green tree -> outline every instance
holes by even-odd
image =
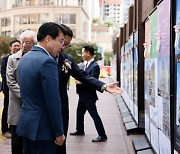
[[[0,58],[3,54],[4,55],[10,52],[9,46],[9,42],[13,39],[15,38],[5,37],[0,36]]]
[[[111,59],[113,55],[113,52],[106,52],[108,51],[104,52],[104,65],[106,66],[110,66],[111,62]]]
[[[97,18],[93,18],[92,23],[93,24],[101,24],[102,22],[101,18],[99,17],[95,17]]]
[[[113,22],[111,21],[105,21],[105,24],[109,27],[113,27]]]
[[[82,59],[81,54],[83,46],[87,44],[87,43],[78,43],[79,44],[74,44],[74,45],[66,49],[65,52],[69,54],[75,59],[76,63],[80,63]],[[90,45],[92,45],[95,51],[95,60],[97,61],[102,59],[101,53],[98,53],[97,50],[98,48],[96,44],[92,43],[88,43]]]

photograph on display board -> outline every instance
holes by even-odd
[[[124,83],[122,84],[124,84],[122,96],[127,106],[129,107],[129,93],[130,79],[129,81],[130,77],[130,73],[129,60],[129,55],[127,49],[128,49],[127,46],[128,48],[127,44],[128,45],[126,42],[125,47],[125,51],[123,56],[124,56],[123,71],[123,76],[124,74],[123,79]]]
[[[180,83],[180,55],[176,55],[176,63],[177,61],[176,66],[176,85],[177,83],[176,88],[176,117],[175,132],[175,148],[177,152],[180,152],[180,85],[179,87]]]
[[[171,154],[171,143],[169,139],[164,133],[164,131],[163,133],[160,129],[159,132],[159,137],[160,135],[159,140],[159,145],[160,149],[159,150],[159,154]]]
[[[159,57],[166,56],[170,55],[170,0],[163,0],[159,6],[158,7],[158,28],[157,39],[159,39],[159,53],[158,55]]]
[[[150,105],[150,121],[149,119],[150,124],[150,128],[151,142],[153,149],[157,152],[159,152],[159,142],[158,137],[159,139],[158,130],[158,112],[157,99],[156,101],[157,95],[157,81],[158,83],[157,76],[158,76],[157,71],[158,73],[157,66],[157,49],[156,51],[157,41],[156,36],[158,24],[157,19],[157,10],[153,10],[155,11],[149,16],[149,38],[150,42],[149,46],[150,50],[148,62],[151,61],[150,68],[148,72],[147,71],[147,75],[149,75],[149,86],[148,84],[149,90],[149,95],[151,96]],[[147,62],[147,61],[148,60],[144,61]]]
[[[150,60],[149,61],[149,66],[147,66],[147,70],[146,68],[145,73],[147,75],[144,75],[148,78],[144,78],[147,80],[148,84],[147,87],[148,85],[148,93],[150,97],[150,106],[151,104],[154,108],[155,106],[155,63],[154,59]]]
[[[129,108],[132,115],[134,118],[134,107],[133,96],[134,98],[133,93],[133,35],[131,35],[128,40],[126,48],[127,54],[128,62],[127,62],[129,66],[128,65],[129,71],[129,86],[128,86],[129,88],[127,92],[129,100]]]
[[[150,74],[151,60],[149,60],[150,45],[149,32],[149,21],[148,19],[145,23],[145,41],[143,45],[144,45],[144,56],[145,60],[144,65],[145,65],[144,68],[145,69],[144,72],[144,81],[145,97],[145,131],[146,135],[150,142],[151,135],[149,134],[151,134],[150,129],[150,106],[151,98],[149,88],[150,82],[149,84],[150,80],[149,81],[150,77]]]
[[[175,129],[175,133],[174,137],[175,135],[174,141],[175,139],[175,154],[180,153],[180,85],[179,87],[180,83],[180,0],[176,0],[176,25],[174,26],[175,30],[175,39],[174,48],[175,46],[176,59],[175,63],[176,67],[176,76],[175,74],[176,78],[176,118]]]
[[[145,110],[148,114],[149,116],[150,110],[150,105],[155,106],[155,61],[153,60],[146,60],[145,65]]]
[[[150,104],[150,122],[153,126],[154,125],[155,128],[158,129],[158,106],[156,98],[157,100],[157,74],[158,76],[157,71],[158,73],[157,66],[157,58],[153,58],[155,59],[151,59],[152,63],[152,67],[151,65],[152,68],[149,75],[151,75],[152,78],[153,76],[153,82],[151,84],[151,88],[150,86],[149,91],[153,91],[153,93],[151,97],[152,98]],[[151,129],[154,130],[156,129]]]
[[[125,87],[125,79],[124,78],[125,66],[124,61],[125,63],[125,58],[123,48],[122,46],[121,53],[121,88],[124,89]]]
[[[164,56],[166,57],[159,57],[158,60],[158,95],[168,100],[170,99],[170,77],[169,73],[170,75],[169,64],[170,66],[169,60],[169,56]]]
[[[129,78],[129,82],[130,80],[129,85],[129,95],[131,100],[133,100],[133,51],[132,53],[133,48],[129,49],[129,66],[130,70],[128,71],[130,71]]]
[[[125,88],[126,92],[129,92],[129,81],[130,83],[129,78],[130,74],[129,61],[129,56],[127,52],[126,51],[125,64],[125,75],[124,73],[126,82]]]
[[[138,118],[139,118],[138,111],[138,101],[137,103],[138,99],[137,101],[138,97],[138,88],[137,90],[138,86],[138,77],[137,79],[138,75],[138,32],[137,30],[134,34],[134,40],[133,55],[133,65],[134,63],[133,68],[134,73],[133,76],[133,92],[134,100],[133,98],[134,104],[134,112],[135,116],[134,116],[136,123],[139,123]]]
[[[157,6],[158,16],[158,32],[156,35],[157,42],[156,49],[158,53],[158,81],[157,85],[158,87],[157,92],[158,94],[156,99],[158,104],[159,127],[159,135],[160,153],[165,154],[171,149],[171,145],[170,140],[171,140],[170,133],[170,86],[170,4],[171,0],[164,0]]]
[[[111,79],[112,77],[113,81],[117,81],[116,77],[117,75],[117,70],[116,72],[117,68],[117,64],[116,66],[117,62],[117,54],[115,54],[112,59],[111,62]]]
[[[133,57],[134,65],[133,64],[134,68],[133,67],[134,71],[134,76],[133,74],[134,81],[133,92],[134,90],[133,94],[134,92],[134,102],[137,107],[137,85],[138,87],[137,83],[138,85],[137,81],[138,69],[138,32],[137,30],[134,34],[134,46],[133,51],[134,49],[133,53]]]
[[[157,32],[157,26],[158,28],[157,23],[158,23],[157,20],[157,10],[155,10],[149,17],[149,31],[150,47],[150,53],[149,58],[156,58],[157,56],[157,52],[156,48],[157,44],[157,40],[156,36]]]
[[[169,100],[162,98],[163,110],[163,122],[162,120],[163,124],[163,128],[162,132],[164,132],[164,133],[170,140],[170,104]]]
[[[159,154],[159,141],[157,137],[160,135],[158,134],[159,132],[158,128],[154,125],[154,122],[153,124],[151,120],[150,124],[151,136],[151,143],[153,147],[153,148],[157,154],[158,152]]]
[[[145,59],[149,59],[150,51],[150,45],[149,32],[149,21],[150,20],[146,21],[145,26],[145,41],[143,45],[144,47],[144,57]]]
[[[180,54],[180,0],[176,0],[176,25],[174,26],[175,32],[175,43],[174,43],[176,54]]]

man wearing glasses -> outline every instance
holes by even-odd
[[[22,137],[23,143],[23,154],[56,154],[56,145],[61,146],[65,139],[63,128],[61,109],[61,102],[59,93],[58,76],[57,64],[54,58],[61,52],[64,44],[64,37],[66,33],[65,29],[61,26],[53,22],[49,22],[42,24],[38,30],[37,38],[38,42],[26,55],[22,57],[19,63],[18,70],[18,75],[19,83],[21,91],[22,109],[20,115],[19,122],[17,127],[17,131],[18,135]]]
[[[110,93],[114,94],[118,94],[122,93],[122,91],[119,87],[115,86],[118,84],[116,83],[114,83],[106,84],[93,77],[88,74],[83,70],[79,68],[79,67],[71,56],[63,52],[62,51],[59,55],[58,60],[59,84],[59,89],[61,101],[62,111],[62,116],[64,132],[64,135],[67,136],[69,120],[69,106],[67,90],[67,85],[70,75],[76,79],[77,80],[86,85],[99,91],[100,92],[107,91]],[[61,24],[66,30],[66,34],[65,39],[63,50],[70,46],[70,42],[71,42],[73,36],[73,32],[72,31],[68,26]],[[56,148],[57,154],[66,154],[66,142],[63,142],[65,143],[61,146],[56,146]],[[77,134],[71,134],[74,135],[78,135],[78,131]]]

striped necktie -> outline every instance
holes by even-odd
[[[88,62],[87,62],[84,68],[84,70],[86,70],[88,66]]]

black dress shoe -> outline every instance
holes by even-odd
[[[97,138],[93,139],[92,138],[92,142],[105,142],[107,140],[107,136],[98,136]]]
[[[78,136],[82,136],[86,134],[84,132],[76,131],[72,133],[69,134],[71,135]]]

